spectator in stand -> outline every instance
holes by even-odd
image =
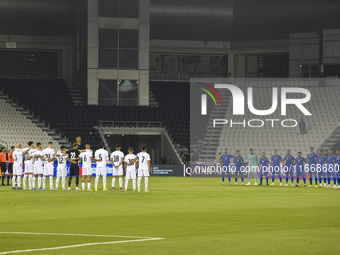
[[[81,138],[79,134],[76,139],[76,142],[79,147],[81,144]]]
[[[161,159],[161,164],[166,164],[167,160],[167,159],[163,154],[163,157]]]
[[[302,118],[299,124],[300,132],[300,134],[305,135],[303,134],[307,134],[306,129],[306,125],[304,121],[303,120]]]
[[[4,182],[6,171],[7,164],[6,166],[7,158],[6,149],[7,148],[3,147],[2,146],[0,156],[1,168],[1,172],[2,186],[5,186]]]
[[[13,183],[9,184],[11,178],[12,181],[13,173],[13,160],[12,156],[15,149],[15,146],[13,146],[12,145],[11,150],[8,154],[8,171],[7,182],[7,186],[11,186],[12,184]]]

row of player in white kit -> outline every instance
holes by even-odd
[[[38,176],[38,189],[42,189],[46,189],[45,181],[48,176],[50,180],[50,189],[53,190],[53,164],[54,160],[58,160],[56,187],[58,189],[60,177],[62,180],[62,186],[65,190],[66,166],[66,161],[71,162],[69,184],[69,191],[70,189],[72,176],[76,175],[76,190],[79,190],[78,185],[78,179],[79,173],[78,160],[82,159],[83,163],[82,173],[83,177],[82,182],[82,190],[85,190],[85,178],[88,177],[87,182],[87,190],[92,192],[91,185],[91,179],[92,171],[91,160],[97,162],[95,186],[97,192],[98,182],[101,174],[103,178],[103,191],[109,191],[106,187],[106,165],[109,158],[113,166],[112,191],[114,191],[115,177],[119,175],[119,181],[120,191],[122,191],[123,162],[125,166],[126,175],[125,190],[127,190],[128,182],[131,179],[133,183],[133,190],[136,191],[136,171],[138,166],[138,191],[140,191],[141,178],[145,177],[145,191],[148,192],[148,178],[150,171],[150,156],[146,151],[146,146],[142,146],[142,151],[136,155],[133,154],[133,148],[129,147],[129,153],[125,156],[120,150],[120,145],[116,145],[116,151],[112,153],[110,158],[104,146],[96,151],[94,157],[89,145],[86,145],[86,150],[78,151],[77,145],[73,150],[66,151],[64,146],[61,146],[61,150],[55,153],[53,149],[53,143],[49,143],[49,147],[41,151],[41,144],[37,142],[37,149],[34,149],[33,142],[29,146],[29,148],[21,149],[22,145],[19,143],[13,153],[13,189],[16,189],[15,184],[19,185],[17,189],[21,189],[21,182],[23,154],[25,156],[25,172],[23,185],[26,190],[26,182],[28,177],[29,183],[29,189],[35,189],[35,181]],[[43,188],[41,186],[41,179],[43,182]]]

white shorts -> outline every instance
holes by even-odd
[[[127,171],[126,174],[125,179],[127,180],[131,180],[129,179],[135,180],[136,178],[136,171]]]
[[[148,177],[149,175],[149,171],[148,170],[144,170],[138,169],[138,177]]]
[[[46,163],[48,164],[44,164],[44,170],[43,175],[45,176],[49,176],[49,175],[53,176],[53,164],[51,163]]]
[[[34,164],[34,167],[33,174],[43,174],[43,165],[41,164],[37,165],[39,164]]]
[[[13,166],[13,175],[16,175],[21,176],[23,172],[23,169],[21,165],[19,166]]]
[[[29,173],[33,173],[34,171],[34,167],[33,163],[29,163],[25,164],[25,171],[24,172],[28,174]]]
[[[123,170],[122,166],[121,166],[117,168],[113,167],[113,176],[122,176],[123,174]]]
[[[85,176],[91,176],[92,174],[92,166],[83,166],[82,169],[82,175]]]
[[[98,167],[97,165],[96,172],[96,176],[101,176],[99,175],[106,176],[107,174],[107,167],[106,166],[104,167]]]
[[[67,173],[66,167],[57,167],[57,177],[66,177],[66,171]]]

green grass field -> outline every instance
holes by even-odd
[[[253,186],[220,186],[220,178],[150,177],[149,184],[150,193],[131,191],[131,183],[128,192],[49,191],[28,191],[12,190],[8,187],[0,187],[1,205],[0,239],[1,237],[0,254],[7,254],[6,251],[29,250],[20,254],[187,254],[336,254],[340,250],[340,189],[335,189]],[[59,249],[41,250],[32,250],[55,247]],[[56,235],[59,233],[84,235]],[[26,234],[3,232],[29,232]],[[61,250],[60,246],[71,246]],[[109,188],[112,178],[108,178]],[[33,233],[52,233],[50,234],[31,234]],[[94,245],[81,246],[90,243]]]

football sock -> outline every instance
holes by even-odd
[[[261,176],[260,178],[260,182],[262,185],[262,182],[263,178]]]
[[[0,177],[2,179],[2,183],[4,186],[4,183],[5,175],[1,176]]]
[[[255,179],[255,183],[257,183],[258,179],[257,172],[254,173]]]
[[[145,189],[148,189],[148,177],[145,177]]]
[[[46,187],[46,177],[44,176],[42,180],[43,184],[43,188],[45,189]]]
[[[117,178],[113,177],[112,178],[112,189],[114,189],[115,183],[115,179]]]
[[[132,180],[133,186],[133,190],[136,190],[136,180]]]
[[[104,175],[103,178],[103,189],[106,189],[106,175]]]
[[[318,185],[318,179],[319,178],[315,177],[315,185]]]
[[[53,176],[49,176],[50,189],[51,187],[53,190]]]
[[[21,176],[19,176],[21,175],[17,176],[17,183],[18,187],[21,187]]]
[[[303,180],[304,184],[306,184],[306,179],[304,177]]]
[[[298,176],[296,181],[297,183],[295,184],[299,185],[299,177]]]
[[[59,185],[60,177],[57,177],[56,180],[56,189],[58,189]]]
[[[286,184],[288,184],[288,175],[286,178]]]
[[[282,177],[280,176],[279,175],[280,183],[282,183]]]
[[[76,187],[80,186],[79,185],[79,176],[76,176]]]
[[[9,185],[10,175],[8,175],[7,180],[7,185]]]
[[[70,188],[72,181],[72,176],[70,176],[68,182],[68,187]]]
[[[27,176],[28,175],[24,174],[23,181],[23,188],[26,189],[26,186]]]
[[[125,188],[127,191],[128,185],[129,180],[125,180]]]
[[[15,187],[15,182],[16,176],[13,176],[12,181],[12,186]]]
[[[32,186],[33,182],[32,184],[33,176],[31,173],[29,176],[29,189],[32,189]]]
[[[244,177],[241,177],[241,181],[243,185],[244,182]]]
[[[235,183],[237,183],[238,179],[239,178],[235,178]]]
[[[123,186],[123,179],[121,178],[119,178],[119,184],[121,190]]]
[[[99,176],[96,176],[95,181],[95,189],[97,189],[99,180]]]
[[[222,183],[224,183],[225,175],[223,173],[222,178]]]
[[[85,181],[82,181],[82,189],[85,189]]]
[[[311,185],[313,185],[312,177],[309,178],[310,184]]]
[[[87,184],[87,189],[91,189],[91,181],[88,181]]]
[[[41,176],[38,176],[38,188],[41,188],[41,184],[42,178]]]
[[[332,178],[328,177],[328,185],[330,185],[330,181],[332,181],[330,179]]]
[[[294,179],[292,175],[291,177],[291,183],[293,184],[294,183]]]
[[[229,184],[231,182],[231,178],[229,174],[228,176],[228,178]]]
[[[266,177],[266,182],[268,186],[268,177]]]
[[[65,187],[66,177],[64,176],[62,176],[62,188],[65,189]]]
[[[272,183],[276,182],[275,181],[275,177],[272,177]]]
[[[33,176],[32,181],[32,187],[34,190],[35,186],[36,178],[37,177]]]
[[[138,182],[137,180],[138,184],[137,183],[138,186],[138,190],[139,188],[140,190],[141,182],[142,177],[138,177]]]

